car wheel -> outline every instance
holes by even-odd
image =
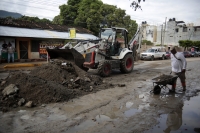
[[[151,56],[151,61],[155,60],[154,59],[154,56]]]
[[[163,56],[162,54],[162,60],[166,59],[165,58],[164,54]]]

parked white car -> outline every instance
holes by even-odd
[[[166,52],[161,52],[161,50],[156,48],[151,48],[147,50],[145,51],[147,52],[142,52],[140,55],[140,59],[144,60],[147,59],[147,60],[162,59],[162,60],[166,59]]]

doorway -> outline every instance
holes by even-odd
[[[19,47],[20,55],[20,59],[28,59],[28,41],[19,41]]]

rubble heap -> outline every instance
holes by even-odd
[[[25,106],[30,107],[37,106],[43,104],[58,102],[63,102],[75,98],[104,89],[111,87],[112,86],[103,82],[102,78],[96,75],[90,75],[75,65],[71,62],[68,62],[64,60],[54,60],[54,62],[49,63],[36,68],[30,71],[30,73],[26,73],[19,71],[11,73],[9,77],[5,80],[1,82],[0,91],[3,93],[0,93],[0,101],[1,105],[0,107],[0,111],[7,111],[13,108],[25,105]]]

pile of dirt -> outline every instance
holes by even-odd
[[[43,65],[32,70],[28,73],[24,73],[23,71],[19,71],[11,73],[9,77],[5,80],[1,82],[0,91],[5,93],[5,88],[12,84],[16,88],[13,93],[7,94],[0,93],[0,104],[1,102],[0,110],[5,112],[17,107],[22,106],[29,102],[33,103],[32,106],[38,106],[42,104],[45,104],[57,102],[63,102],[75,98],[104,89],[114,86],[103,82],[102,78],[96,75],[90,75],[75,65],[71,62],[68,62],[64,60],[54,60],[53,62]]]

